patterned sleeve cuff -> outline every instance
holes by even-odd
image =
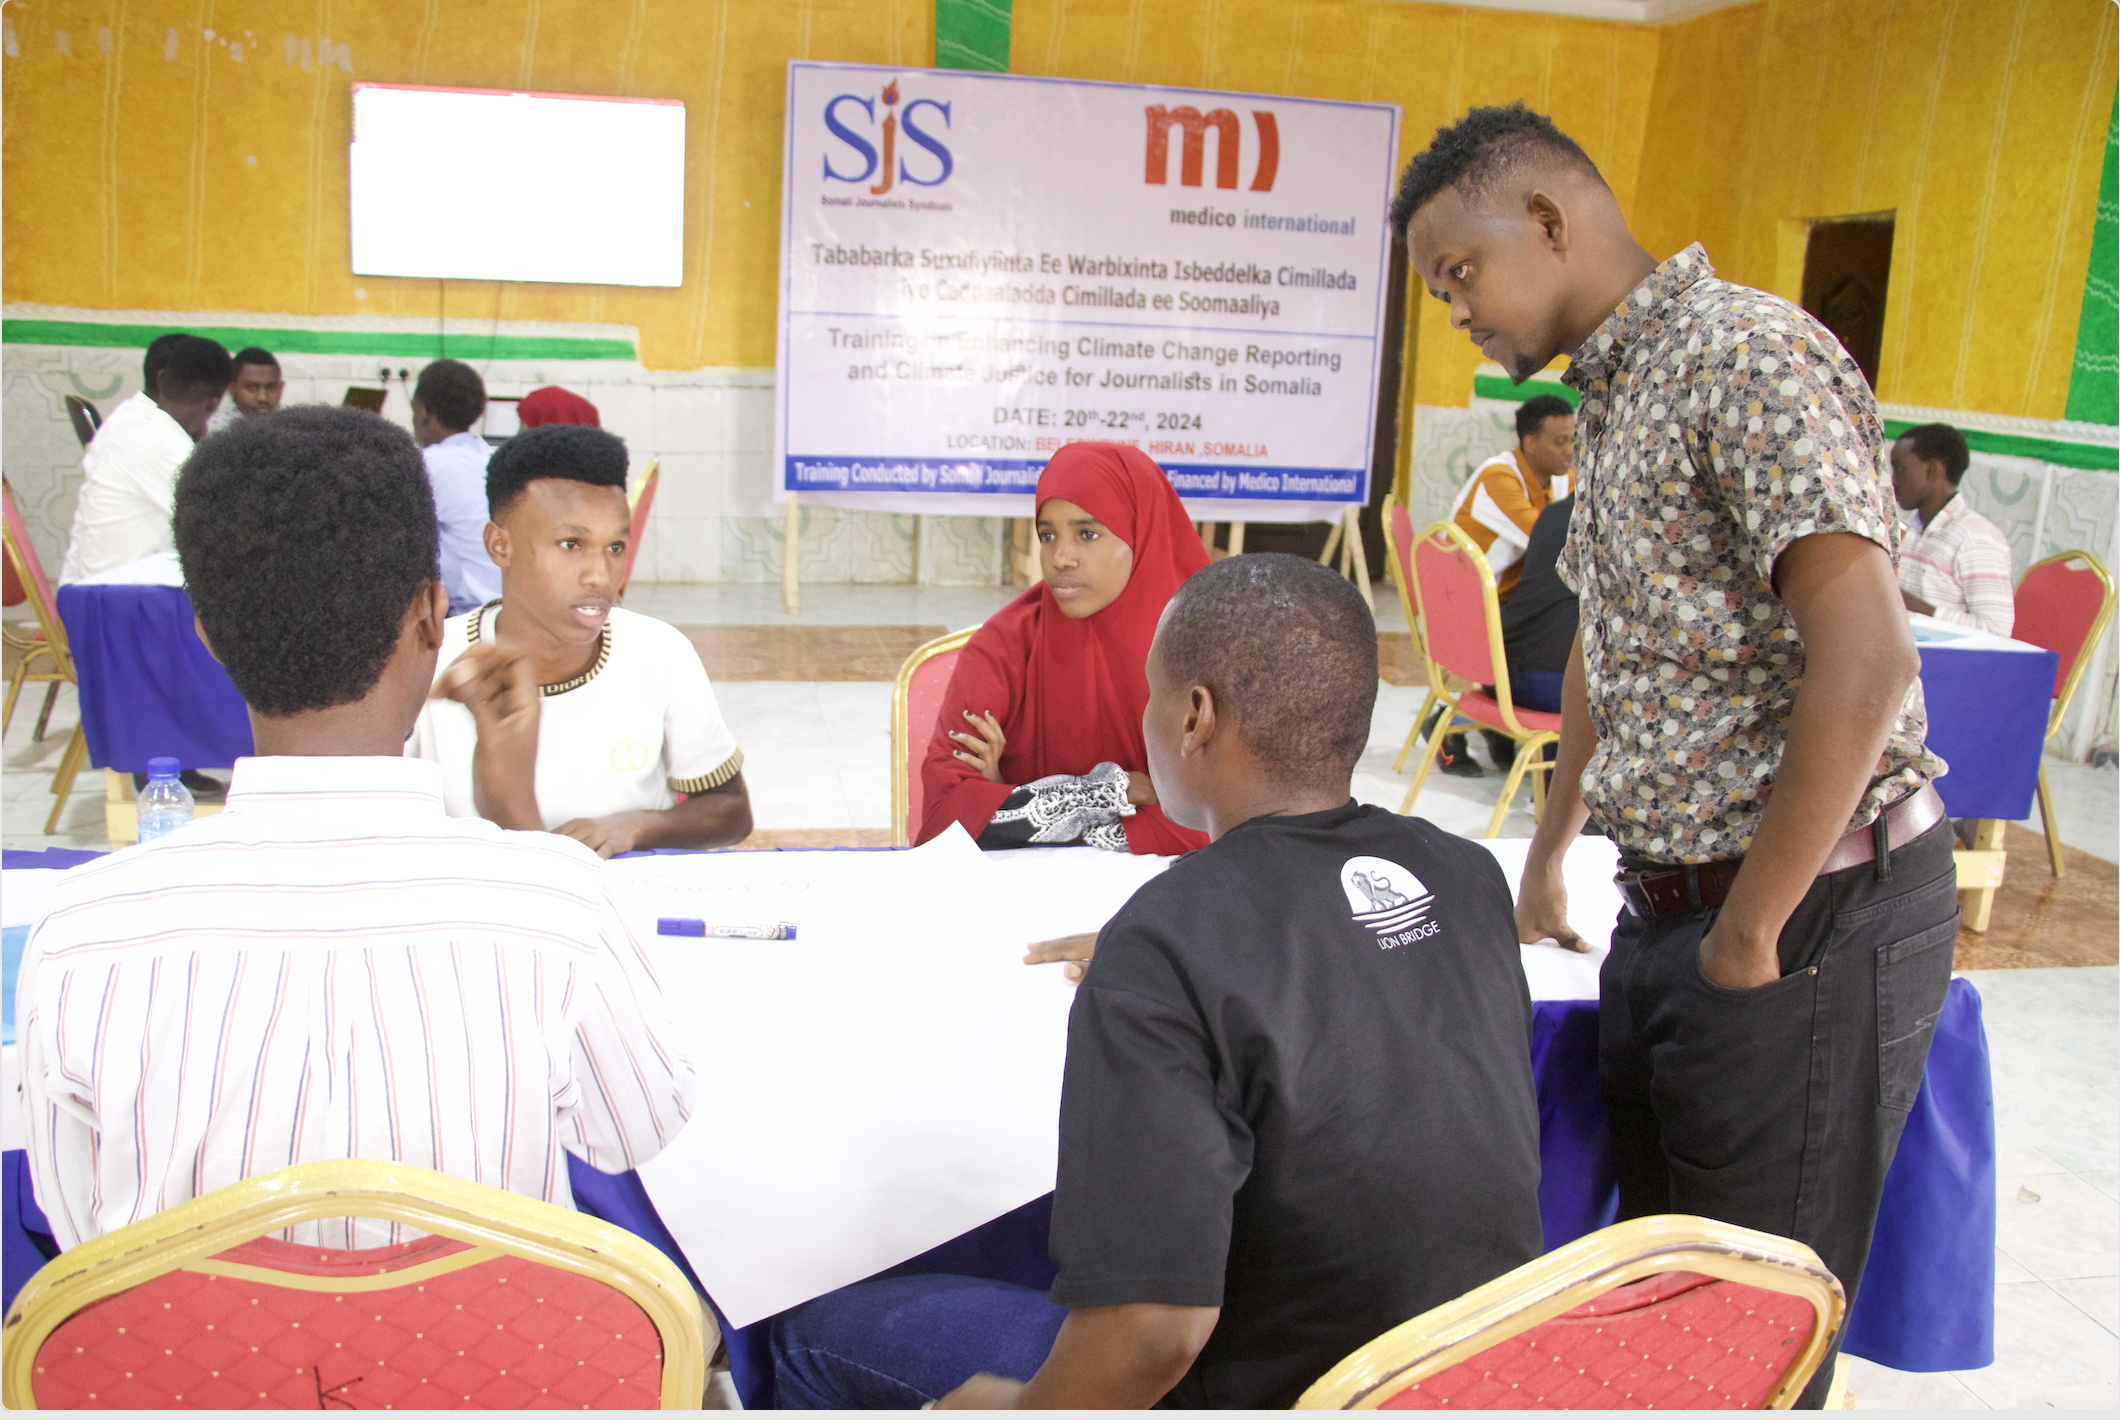
[[[740,747],[720,766],[707,774],[687,779],[669,779],[667,783],[672,791],[689,795],[703,793],[720,787],[735,777],[742,769],[744,757]]]

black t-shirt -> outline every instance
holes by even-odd
[[[1105,928],[1070,1015],[1051,1248],[1058,1271],[1051,1298],[1066,1307],[1145,1303],[1223,1308],[1212,1338],[1167,1403],[1187,1407],[1288,1407],[1334,1364],[1387,1329],[1528,1261],[1540,1253],[1538,1115],[1529,1055],[1531,1010],[1505,877],[1489,852],[1423,821],[1352,803],[1339,810],[1246,822],[1142,887]]]
[[[1579,619],[1579,600],[1558,575],[1557,563],[1567,535],[1574,499],[1573,494],[1542,509],[1530,534],[1515,591],[1500,609],[1507,666],[1520,671],[1559,673],[1565,671]]]

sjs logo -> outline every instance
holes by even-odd
[[[1235,111],[1215,107],[1204,114],[1190,105],[1168,108],[1160,104],[1146,107],[1145,182],[1164,186],[1168,179],[1170,134],[1174,127],[1181,132],[1180,185],[1192,187],[1202,186],[1206,134],[1211,130],[1216,134],[1216,187],[1230,190],[1238,187],[1242,125]],[[1257,134],[1258,158],[1250,191],[1271,192],[1278,169],[1279,149],[1277,123],[1273,113],[1252,111]]]
[[[828,149],[823,159],[823,177],[829,181],[864,184],[877,177],[869,192],[880,196],[890,191],[895,181],[925,187],[937,187],[950,177],[955,163],[949,149],[936,135],[936,128],[948,130],[951,120],[951,104],[928,98],[915,98],[899,109],[900,91],[896,78],[875,99],[847,93],[836,96],[824,106],[823,117],[828,132],[851,152],[837,155],[848,164],[846,171],[834,165],[835,154]],[[898,137],[901,131],[908,143],[929,155],[918,159],[918,170],[898,155]],[[879,100],[882,111],[879,129]]]
[[[1355,921],[1375,933],[1383,949],[1406,945],[1437,933],[1441,925],[1426,920],[1433,898],[1423,884],[1409,871],[1397,863],[1374,857],[1360,856],[1349,859],[1342,868],[1341,881]]]

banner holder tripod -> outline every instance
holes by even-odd
[[[789,615],[799,614],[799,514],[797,493],[791,489],[784,494],[783,561],[781,580],[781,589],[784,608]]]
[[[1359,507],[1349,507],[1330,534],[1319,559],[1320,563],[1331,566],[1338,554],[1338,570],[1343,577],[1355,582],[1363,598],[1373,613],[1375,609],[1374,594],[1367,568],[1367,559],[1361,544]]]

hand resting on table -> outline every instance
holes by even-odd
[[[1069,982],[1078,982],[1082,980],[1095,949],[1098,933],[1089,932],[1033,943],[1024,959],[1025,964],[1045,964],[1057,961],[1065,963],[1063,970]]]

